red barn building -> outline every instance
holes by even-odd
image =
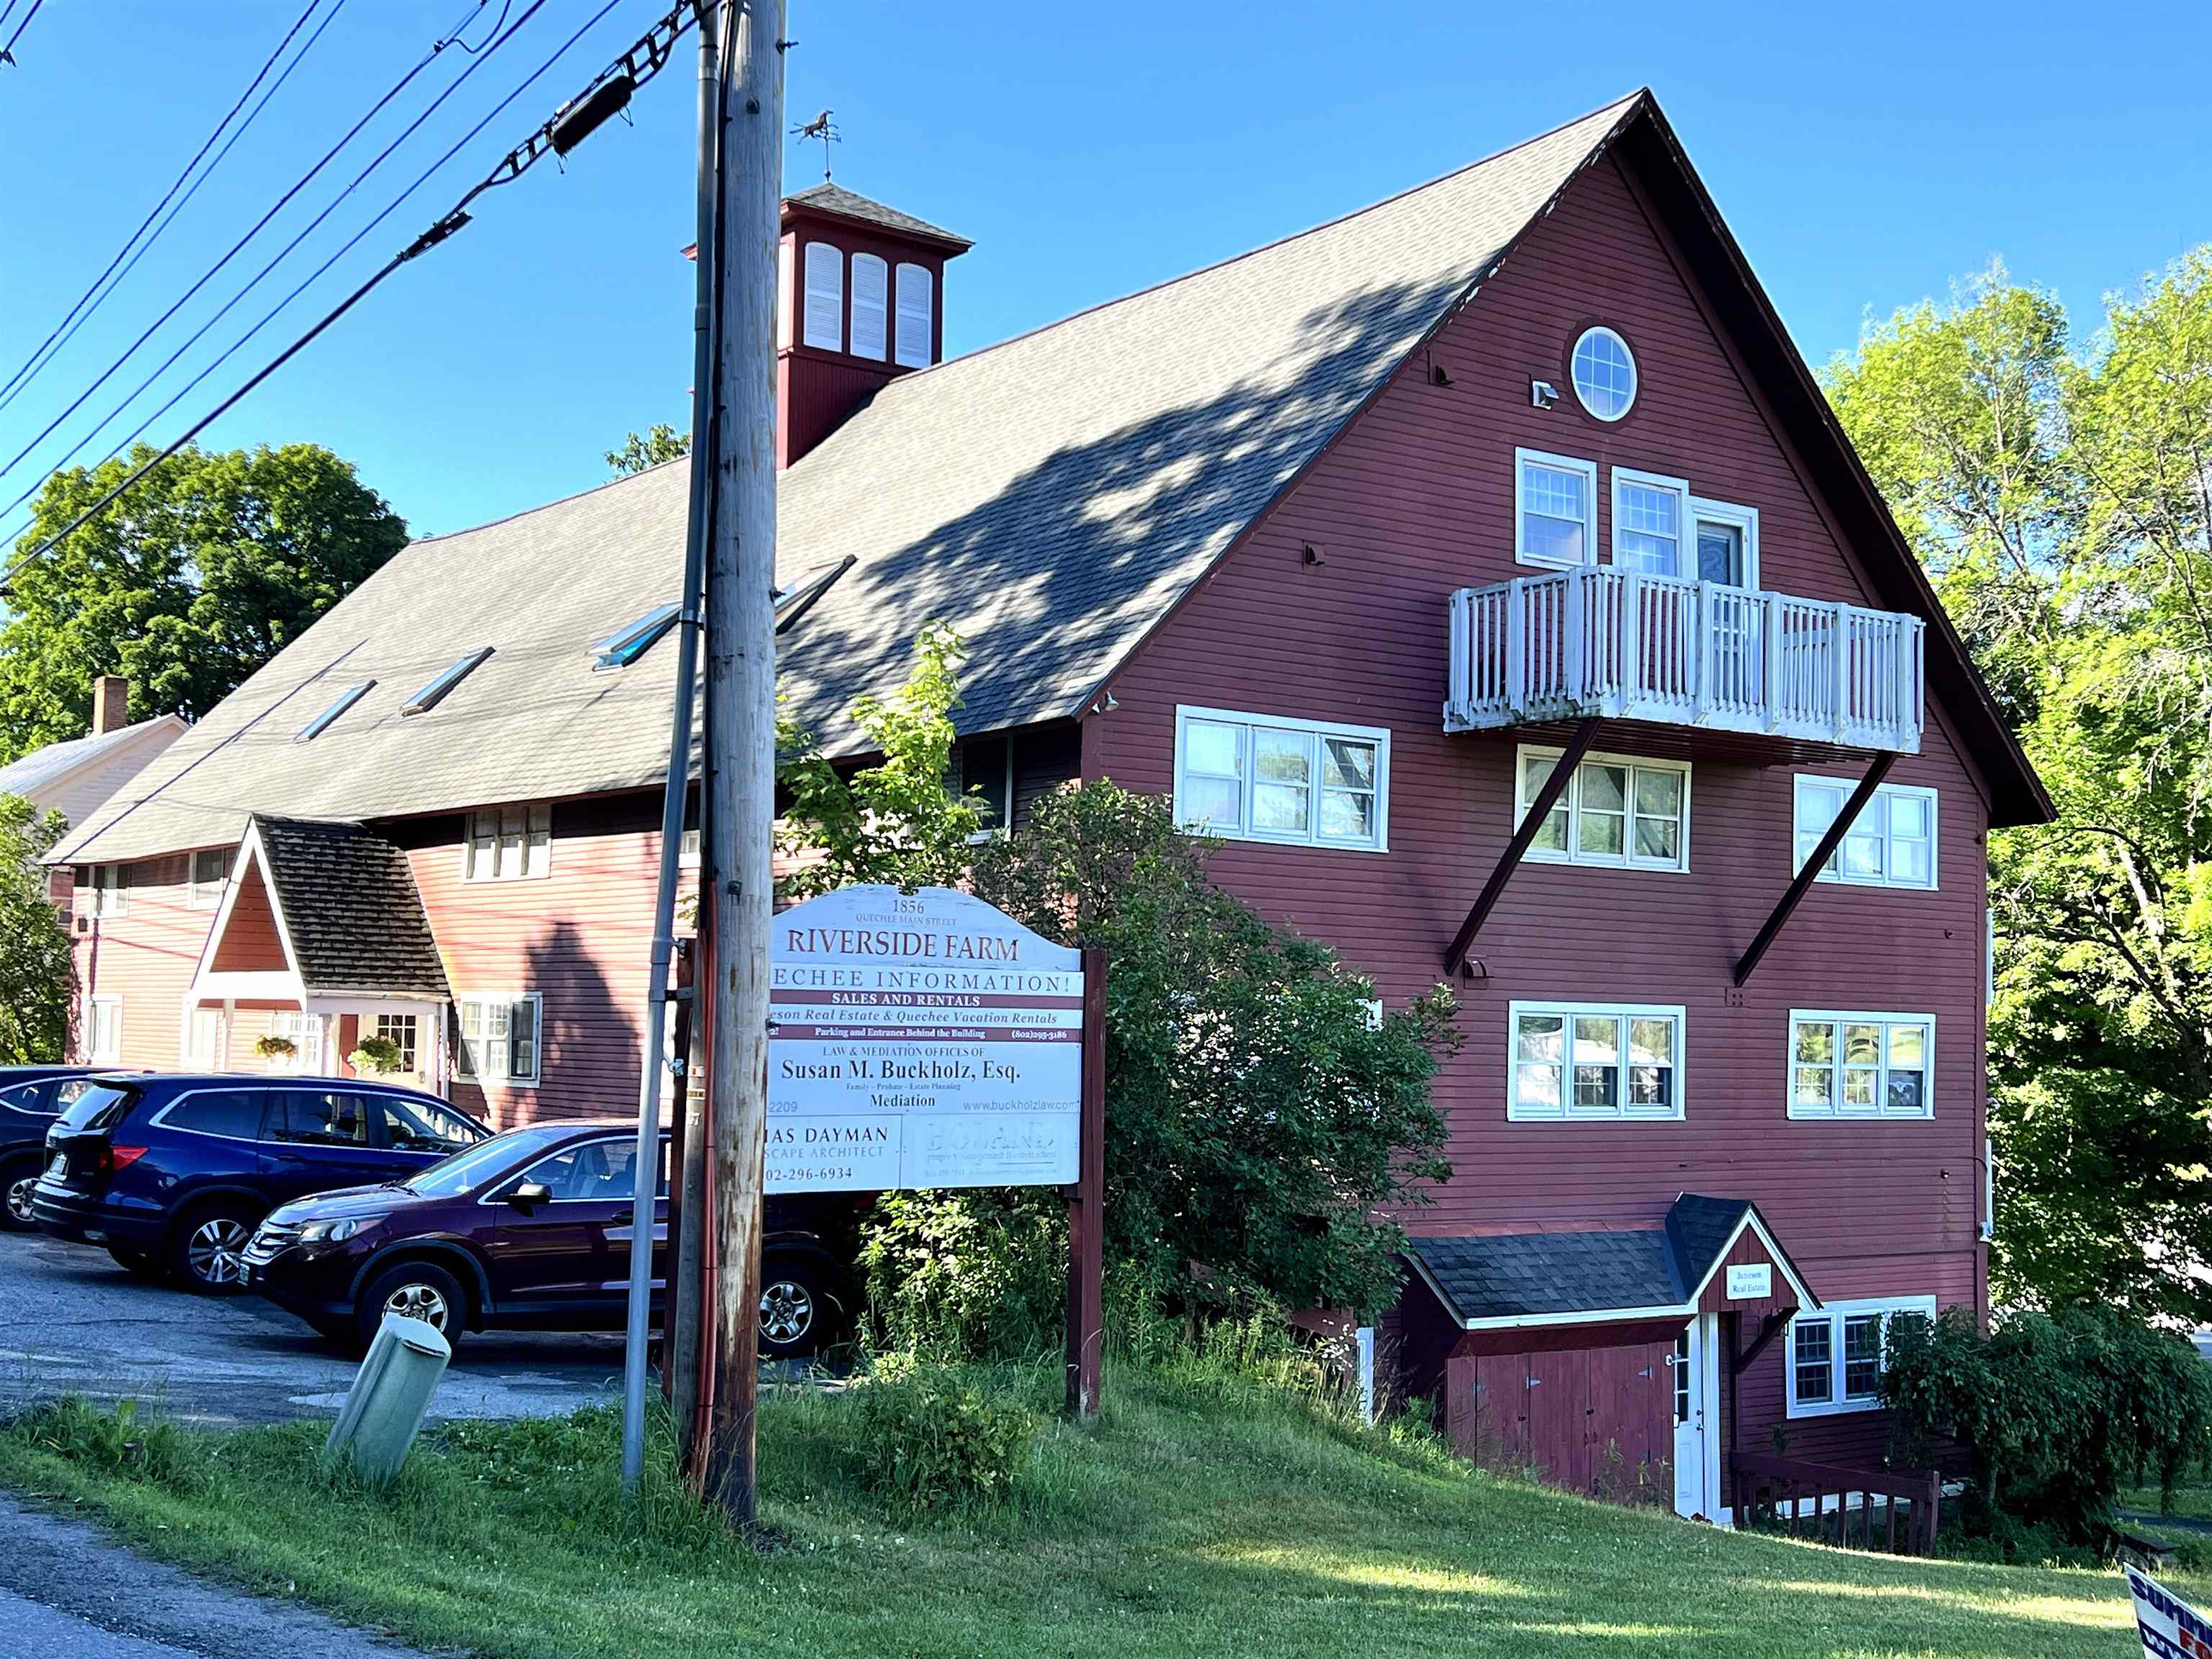
[[[1389,1003],[1452,981],[1466,1045],[1438,1079],[1456,1175],[1409,1224],[1412,1273],[1382,1344],[1401,1391],[1440,1396],[1458,1443],[1586,1490],[1656,1483],[1684,1513],[1721,1516],[1733,1449],[1868,1464],[1881,1455],[1883,1313],[1986,1303],[1985,835],[2049,817],[2046,798],[1656,104],[1642,94],[1364,211],[951,362],[940,362],[941,303],[961,239],[836,187],[786,204],[780,651],[785,695],[835,755],[858,754],[853,700],[899,684],[922,624],[948,620],[969,643],[959,769],[1006,815],[1077,776],[1159,793],[1224,842],[1215,875],[1269,915],[1334,943]],[[362,1034],[392,1037],[423,1079],[499,1121],[633,1108],[672,650],[657,648],[681,567],[687,467],[677,463],[472,531],[418,541],[339,605],[71,836],[87,1054],[124,1062],[337,1073]]]

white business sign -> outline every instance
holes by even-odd
[[[845,888],[800,903],[772,919],[766,1185],[769,1193],[1071,1183],[1078,1178],[1084,982],[1079,951],[1049,942],[979,899],[951,889]]]
[[[2155,1581],[2130,1565],[2124,1569],[2136,1619],[2137,1631],[2147,1659],[2201,1659],[2212,1653],[2212,1629],[2197,1609],[2172,1595]]]
[[[1726,1268],[1725,1291],[1729,1300],[1764,1299],[1771,1296],[1771,1267],[1767,1264],[1731,1265]]]

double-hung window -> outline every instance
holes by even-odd
[[[1176,809],[1177,823],[1209,836],[1379,851],[1386,849],[1389,734],[1387,729],[1285,720],[1273,717],[1184,707],[1176,710]]]
[[[1515,1120],[1679,1119],[1683,1116],[1682,1074],[1684,1010],[1678,1006],[1515,1001],[1510,1006],[1509,1118]]]
[[[1937,1304],[1932,1296],[1826,1303],[1819,1311],[1798,1316],[1790,1324],[1785,1365],[1788,1417],[1798,1418],[1874,1409],[1879,1406],[1890,1316],[1899,1313],[1935,1316]]]
[[[1790,1018],[1790,1088],[1788,1115],[1795,1118],[1862,1117],[1924,1118],[1931,1116],[1935,1021],[1931,1015],[1793,1010]]]
[[[94,917],[115,916],[127,914],[131,893],[130,866],[119,863],[92,866],[90,913]]]
[[[82,1047],[87,1064],[112,1064],[120,1061],[120,1040],[123,1008],[119,996],[97,994],[86,999]]]
[[[1936,888],[1936,790],[1923,787],[1881,784],[1819,873],[1820,881],[1923,890]],[[1802,867],[1856,787],[1851,781],[1800,774],[1794,778],[1794,866]]]
[[[1571,567],[1596,562],[1596,519],[1597,469],[1594,462],[1525,449],[1516,449],[1516,558],[1521,563],[1555,567]]]
[[[1676,871],[1688,868],[1691,770],[1687,763],[1641,760],[1620,757],[1592,757],[1582,762],[1538,830],[1526,856],[1531,860]],[[1560,750],[1523,746],[1519,751],[1514,824],[1520,824],[1556,765]]]
[[[212,909],[219,908],[228,874],[229,855],[228,848],[200,849],[191,854],[187,907],[193,909]]]
[[[1613,562],[1616,568],[1666,577],[1681,577],[1686,569],[1683,543],[1689,514],[1688,484],[1681,479],[1616,467],[1613,471]]]
[[[460,1076],[474,1080],[495,1080],[514,1085],[536,1085],[539,1079],[541,998],[538,993],[507,995],[463,997],[458,1004],[462,1040],[457,1057]]]
[[[550,867],[550,805],[534,802],[471,812],[465,849],[465,879],[471,881],[506,880],[545,876]]]

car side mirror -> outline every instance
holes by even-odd
[[[551,1201],[552,1195],[549,1188],[541,1182],[532,1181],[520,1184],[509,1193],[507,1201],[517,1207],[527,1210]]]

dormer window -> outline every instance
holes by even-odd
[[[931,363],[933,342],[933,277],[926,266],[902,261],[896,268],[896,327],[895,362],[902,367],[926,367]]]
[[[884,258],[870,253],[855,253],[851,263],[851,355],[880,362],[887,356],[889,288],[889,269]]]
[[[459,659],[429,682],[404,704],[401,712],[403,715],[410,716],[426,712],[445,698],[457,684],[492,653],[492,647],[483,647]]]
[[[617,631],[600,639],[592,646],[594,671],[617,669],[629,665],[644,653],[672,626],[681,606],[671,601],[656,607]]]
[[[805,345],[833,351],[843,350],[843,285],[844,256],[839,248],[823,241],[807,242],[805,251],[805,302],[802,342]]]

